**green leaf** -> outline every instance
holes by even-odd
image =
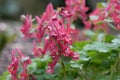
[[[94,57],[96,58],[91,59],[91,63],[92,62],[96,64],[101,64],[102,63],[101,59],[98,58],[98,57]]]
[[[111,50],[117,50],[119,46],[120,45],[115,44],[111,43],[113,44],[107,44],[107,47]]]
[[[83,64],[80,64],[76,61],[71,61],[70,63],[71,65],[70,66],[74,68],[79,68],[83,66]]]
[[[120,75],[113,75],[113,80],[120,80]]]
[[[87,51],[92,50],[90,51],[94,50],[100,52],[104,52],[105,53],[109,51],[109,50],[105,43],[101,42],[95,42],[92,44],[87,44],[86,47],[85,45],[83,49]]]
[[[114,35],[110,34],[109,36],[109,34],[105,36],[105,42],[110,42],[116,37]]]
[[[88,61],[90,59],[85,51],[82,50],[82,51],[77,52],[81,55],[80,56],[79,60],[82,61]]]
[[[8,71],[5,71],[1,77],[0,75],[0,80],[10,80],[11,77]]]
[[[80,60],[83,61],[88,61],[90,58],[82,54],[80,56]]]
[[[113,38],[112,43],[120,45],[120,39],[114,39]]]
[[[108,77],[103,75],[97,75],[95,80],[108,80]]]
[[[100,42],[102,42],[104,38],[104,34],[103,33],[99,33],[97,38],[99,39],[96,39]]]
[[[50,56],[46,54],[42,59],[41,57],[41,61],[45,62],[43,61],[49,61],[50,60]]]
[[[78,50],[82,50],[85,45],[89,43],[88,41],[81,41],[79,42],[74,42],[73,44],[73,48],[72,49],[76,51]]]
[[[97,52],[95,51],[90,51],[86,54],[88,54],[88,56],[93,57],[97,56]]]
[[[71,60],[71,58],[70,57],[62,56],[61,55],[61,60],[66,64],[70,62]]]
[[[89,20],[95,21],[93,20],[98,20],[99,18],[99,16],[97,15],[92,15],[88,17],[91,19]]]
[[[108,22],[108,26],[114,29],[116,29],[116,28],[113,24],[109,23]]]
[[[95,33],[93,31],[89,30],[85,30],[84,32],[87,36],[91,37],[95,36]]]
[[[57,75],[61,72],[62,72],[62,68],[60,64],[58,64],[60,63],[56,64],[54,72],[54,74],[58,74]]]
[[[114,49],[118,50],[118,49],[120,46],[120,39],[116,38],[114,39],[113,39],[111,44],[107,44],[107,45],[110,49]]]
[[[37,70],[37,63],[33,62],[31,62],[33,63],[27,66],[29,67],[27,67],[29,71],[30,74],[31,72],[31,74]]]
[[[105,22],[109,22],[109,23],[114,21],[111,19],[104,19]]]
[[[102,8],[107,7],[107,3],[102,2],[98,2],[100,3],[97,3],[97,7],[100,8]]]

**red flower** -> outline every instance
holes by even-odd
[[[52,74],[54,72],[54,68],[57,62],[54,61],[48,64],[48,68],[46,70],[47,73]]]
[[[48,69],[46,70],[48,73],[52,73],[54,72],[54,68],[56,64],[59,60],[60,57],[63,56],[71,57],[74,60],[76,60],[80,57],[75,55],[77,54],[74,54],[74,53],[69,47],[72,43],[73,42],[72,39],[72,35],[74,32],[74,31],[71,27],[71,13],[66,9],[62,8],[61,11],[57,11],[53,10],[53,7],[51,3],[47,6],[47,7],[45,11],[41,17],[36,17],[37,22],[37,26],[33,29],[35,29],[33,33],[31,33],[35,35],[34,36],[37,40],[37,42],[43,45],[43,48],[40,48],[36,46],[36,43],[34,43],[34,46],[33,51],[35,56],[37,57],[41,56],[44,57],[44,55],[48,52],[50,52],[50,55],[52,59],[52,62],[48,64]],[[69,49],[70,53],[65,53],[65,51],[68,47]],[[24,72],[22,73],[26,74],[24,69]],[[29,27],[28,29],[32,28],[33,27]]]
[[[110,17],[113,21],[117,30],[120,30],[120,18],[119,20],[120,16],[120,0],[110,0],[109,5],[108,3],[107,12],[106,10],[107,14],[109,12],[110,15],[107,17]]]
[[[27,80],[28,79],[27,68],[28,65],[31,64],[31,59],[30,61],[29,57],[25,57],[24,54],[19,50],[21,49],[16,49],[20,56],[20,61],[23,69],[21,73],[20,74],[20,80]]]
[[[115,6],[115,10],[111,13],[111,17],[112,17],[116,27],[116,29],[120,30],[120,4],[118,4]]]
[[[33,50],[34,56],[38,57],[42,57],[44,55],[44,51],[40,48],[37,47],[36,42],[32,43],[34,44],[34,46]]]
[[[86,0],[65,0],[66,5],[65,9],[66,8],[70,13],[71,11],[72,17],[75,21],[77,18],[78,17],[79,17],[83,20],[86,20],[87,18],[86,12],[88,11],[88,7],[85,6],[86,2]]]
[[[18,77],[17,72],[19,68],[19,64],[21,63],[23,70],[20,74],[20,80],[27,80],[28,79],[27,68],[27,67],[31,62],[29,58],[30,57],[25,57],[22,52],[18,49],[13,49],[12,52],[12,62],[8,67],[8,69],[10,73],[12,76],[12,80],[19,80]]]
[[[89,30],[91,27],[92,23],[89,21],[84,21],[83,19],[83,21],[85,28],[85,29]]]
[[[48,5],[49,6],[47,6],[45,11],[42,16],[42,19],[46,20],[50,20],[51,18],[52,16],[53,18],[54,12],[53,6],[50,2]]]
[[[109,30],[109,28],[106,21],[105,23],[104,21],[106,19],[107,15],[105,15],[106,13],[107,12],[103,10],[105,9],[100,8],[96,8],[90,15],[92,25],[93,25],[94,30],[100,29],[105,31],[106,32],[110,31]],[[103,13],[101,12],[104,11]]]
[[[32,17],[30,15],[26,15],[24,21],[23,25],[20,30],[21,30],[21,31],[25,36],[25,38],[28,38],[33,36],[32,32],[30,32],[30,31],[32,27]]]
[[[19,58],[15,56],[17,56],[14,49],[12,51],[12,63],[8,66],[8,70],[12,76],[12,80],[18,80],[17,72],[19,65]]]

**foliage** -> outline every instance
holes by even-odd
[[[120,43],[119,45],[120,38],[118,36],[116,37],[108,34],[109,35],[105,35],[104,41],[100,41],[98,40],[96,41],[92,40],[79,42],[75,42],[73,45],[73,50],[80,54],[81,56],[79,60],[73,63],[76,65],[82,65],[81,67],[81,71],[85,73],[83,75],[82,73],[82,77],[84,75],[86,76],[82,79],[89,80],[119,80],[120,78],[120,72],[119,67],[120,67],[119,63],[120,65],[119,59],[120,61],[120,52],[119,54],[120,48]],[[80,67],[81,66],[77,67],[80,68]],[[110,37],[112,36],[112,38]],[[114,37],[116,38],[113,38]]]
[[[14,80],[19,80],[17,79],[24,80],[52,80],[50,79],[57,80],[119,80],[120,78],[120,68],[119,70],[120,64],[120,37],[119,35],[117,36],[109,34],[108,32],[110,28],[111,27],[117,30],[120,30],[120,28],[119,21],[120,23],[119,14],[120,5],[119,1],[113,0],[111,0],[107,3],[98,3],[97,7],[93,12],[88,15],[85,13],[90,9],[86,6],[85,5],[86,1],[84,0],[65,0],[66,6],[64,7],[59,8],[56,10],[53,9],[53,5],[50,3],[47,7],[45,11],[41,16],[37,16],[33,20],[31,15],[22,16],[23,21],[24,21],[23,25],[20,30],[24,34],[24,38],[35,38],[34,42],[33,55],[37,58],[31,59],[29,57],[25,57],[23,53],[18,49],[13,49],[12,52],[12,62],[8,67],[9,72],[11,75],[11,79]],[[84,29],[79,32],[79,31],[72,27],[76,25],[72,23],[78,19],[79,17],[82,21],[84,25]]]
[[[0,80],[10,80],[10,76],[8,71],[4,72],[2,76],[0,76]]]

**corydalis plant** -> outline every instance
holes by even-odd
[[[107,9],[109,13],[108,13],[110,16],[112,18],[117,30],[120,30],[120,0],[110,0],[109,4],[108,5]]]
[[[20,80],[18,79],[23,80],[28,80],[28,76],[27,67],[30,63],[31,65],[31,59],[30,61],[29,57],[24,56],[24,54],[18,49],[13,49],[12,52],[12,62],[8,67],[8,69],[11,75],[11,79],[14,80]],[[20,79],[18,74],[19,70],[20,66],[19,68],[20,64],[22,68],[22,72],[20,72]]]
[[[96,31],[96,29],[101,29],[107,31],[108,31],[110,26],[115,28],[116,30],[120,30],[120,23],[119,25],[120,21],[120,18],[119,20],[120,14],[119,16],[120,12],[120,0],[109,0],[108,3],[99,3],[97,7],[93,12],[89,14],[89,18],[91,19],[83,21],[84,25],[85,23],[85,28],[88,29],[90,29],[93,25],[93,27]]]
[[[43,45],[43,48],[38,47],[36,44],[36,42],[34,42],[34,45],[33,52],[36,57],[44,57],[44,54],[45,56],[47,52],[49,52],[52,59],[52,61],[48,64],[47,73],[52,73],[54,72],[54,68],[56,64],[62,56],[70,57],[74,60],[75,60],[79,59],[79,55],[71,50],[70,48],[70,44],[71,45],[73,41],[72,40],[72,35],[75,31],[75,30],[71,28],[71,13],[65,9],[63,8],[62,8],[58,11],[53,9],[53,7],[51,3],[47,6],[47,7],[45,11],[41,17],[37,16],[36,15],[35,19],[37,22],[37,24],[36,25],[32,25],[32,19],[30,15],[27,15],[24,20],[24,24],[22,28],[21,27],[21,31],[25,36],[25,38],[30,38],[32,37],[36,39],[38,43],[37,44]]]
[[[62,68],[65,68],[64,64],[63,63],[63,56],[65,57],[72,58],[72,60],[78,60],[79,63],[79,55],[73,51],[72,51],[70,47],[75,40],[72,38],[78,35],[76,30],[72,28],[71,27],[73,21],[77,19],[77,17],[81,18],[84,24],[86,29],[91,29],[92,25],[95,29],[97,29],[96,31],[102,28],[104,30],[108,30],[109,24],[113,24],[114,21],[115,27],[117,29],[119,29],[119,0],[110,0],[106,6],[99,7],[89,15],[90,19],[86,17],[88,17],[86,14],[87,10],[88,12],[88,7],[85,6],[85,0],[65,0],[66,2],[66,7],[59,8],[56,10],[54,10],[52,4],[50,3],[47,7],[44,13],[40,16],[36,16],[33,20],[31,15],[26,15],[23,20],[24,20],[23,26],[21,27],[21,31],[24,35],[25,38],[34,38],[35,40],[33,44],[34,44],[33,52],[35,57],[39,57],[42,58],[46,55],[47,55],[48,53],[52,60],[48,64],[46,71],[48,73],[53,73],[55,67],[58,62],[61,62]],[[12,80],[18,80],[18,77],[17,72],[19,67],[18,67],[20,63],[22,58],[18,56],[16,56],[17,52],[14,56],[13,53],[16,51],[18,51],[18,55],[20,55],[21,57],[20,51],[15,49],[12,54],[13,58],[12,57],[12,62],[9,67],[9,72],[10,72],[12,76]],[[26,63],[26,60],[25,63],[23,61],[22,63],[27,65],[25,66],[23,66],[23,73],[24,74],[20,73],[21,80],[24,78],[24,79],[28,79],[27,68],[28,67],[25,67],[30,63]],[[66,75],[65,73],[65,69],[63,71],[64,75]],[[85,77],[84,73],[83,71],[83,74]],[[76,75],[77,77],[79,76],[77,75]],[[37,24],[32,24],[35,23]],[[80,67],[79,65],[78,67]],[[115,5],[112,5],[113,4]],[[75,36],[72,36],[73,35]],[[79,75],[79,72],[78,73]]]
[[[86,7],[86,0],[65,0],[66,5],[65,8],[66,10],[70,11],[72,15],[71,18],[74,20],[76,20],[78,17],[82,19],[83,21],[87,19],[87,14],[86,13],[89,9],[90,8]],[[71,10],[72,10],[72,11],[71,12]]]

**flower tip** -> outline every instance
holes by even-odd
[[[55,71],[50,67],[48,67],[46,71],[48,74],[51,74]]]
[[[78,60],[79,58],[79,54],[75,53],[74,53],[72,57],[73,60]]]

